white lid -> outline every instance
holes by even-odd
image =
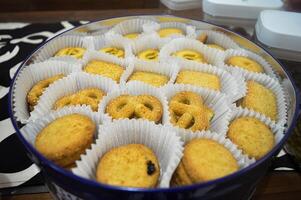
[[[262,10],[271,9],[280,9],[284,5],[283,4],[282,0],[203,0],[203,11],[208,14],[213,16],[222,17],[242,18],[245,19],[257,19],[257,18]]]
[[[262,43],[268,46],[276,48],[289,50],[301,52],[301,13],[281,11],[270,10],[266,10],[261,12],[255,27],[257,39]]]
[[[172,10],[184,10],[196,8],[200,8],[202,4],[202,0],[160,0],[162,4],[163,4],[167,7]]]

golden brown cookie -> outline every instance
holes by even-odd
[[[264,70],[262,66],[254,60],[250,58],[242,56],[232,56],[234,57],[230,57],[227,61],[226,59],[226,64],[229,65],[236,66],[252,72],[264,73]]]
[[[93,137],[96,130],[96,126],[94,122],[88,117],[84,115],[78,114],[71,114],[58,118],[50,123],[44,128],[41,131],[37,136],[35,140],[35,145],[36,149],[48,159],[54,162],[58,165],[62,167],[67,167],[73,164],[77,160],[79,159],[81,154],[84,153],[87,148],[89,148],[93,140]]]
[[[68,47],[61,49],[55,53],[55,56],[71,56],[78,59],[82,58],[84,53],[85,53],[86,49],[85,48],[77,47]]]
[[[255,81],[247,81],[247,92],[246,96],[242,98],[241,105],[242,107],[252,109],[260,113],[265,115],[275,121],[277,120],[277,114],[278,116],[277,107],[277,100],[275,94],[269,89]]]
[[[131,33],[123,35],[123,37],[130,39],[137,39],[140,34],[138,33]]]
[[[113,55],[119,58],[124,58],[125,56],[125,54],[124,50],[116,47],[106,47],[99,50],[99,51]]]
[[[93,74],[95,74],[107,77],[112,79],[119,83],[120,79],[121,76],[124,71],[124,69],[123,67],[116,64],[98,60],[92,60],[84,67],[84,71]]]
[[[269,152],[273,147],[275,143],[274,135],[268,126],[259,120],[255,118],[251,117],[241,117],[234,120],[230,123],[229,129],[227,133],[227,137],[235,144],[246,154],[257,159],[259,159]]]
[[[185,91],[178,93],[172,97],[169,103],[169,110],[171,118],[171,123],[176,126],[181,127],[179,128],[189,129],[193,131],[204,130],[208,129],[210,124],[209,122],[213,117],[213,111],[203,104],[203,98],[196,93]]]
[[[203,87],[215,90],[220,91],[221,87],[221,85],[219,77],[213,74],[203,72],[188,70],[183,70],[179,72],[176,79],[176,83],[189,84],[201,87]]]
[[[208,36],[206,33],[204,33],[200,34],[197,38],[197,40],[205,44],[207,42]]]
[[[146,119],[152,121],[158,122],[161,120],[163,112],[163,108],[160,101],[155,97],[150,95],[140,95],[136,96],[126,95],[122,95],[112,100],[108,103],[108,104],[106,108],[106,113],[108,113],[113,119],[130,118],[128,119],[135,118],[141,118]]]
[[[137,81],[141,81],[145,83],[149,84],[153,86],[158,87],[165,85],[168,82],[169,78],[169,77],[158,73],[142,71],[135,71],[137,72],[133,72],[133,73],[128,79],[128,81],[132,81],[136,80]]]
[[[152,150],[144,145],[140,144],[130,144],[111,149],[102,156],[97,167],[96,178],[99,182],[111,185],[129,187],[150,188],[154,188],[158,184],[158,180],[160,175],[160,170],[158,161],[155,155]]]
[[[102,99],[105,94],[101,89],[95,88],[85,88],[87,89],[83,89],[73,94],[66,96],[63,97],[57,100],[54,104],[53,109],[56,110],[65,106],[78,105],[90,105],[92,110],[96,112],[97,110],[98,112],[98,105],[99,103]]]
[[[184,35],[184,34],[183,30],[176,28],[163,28],[158,31],[159,36],[163,38],[166,37],[171,36],[169,35],[177,34]]]
[[[138,53],[138,58],[143,60],[152,61],[158,61],[158,57],[159,53],[158,49],[148,49],[144,50]]]
[[[46,79],[40,81],[33,86],[28,93],[26,99],[27,97],[27,101],[29,108],[30,111],[33,111],[35,105],[37,105],[39,99],[42,94],[48,86],[57,80],[63,78],[64,76],[63,74],[59,74]]]
[[[182,49],[184,50],[178,51],[172,54],[174,56],[179,57],[184,59],[198,62],[203,63],[207,63],[206,59],[203,54],[198,52],[194,50],[186,49]]]
[[[184,154],[181,161],[179,166],[176,170],[173,176],[179,180],[181,180],[174,183],[171,185],[185,185],[193,183],[204,182],[222,177],[233,173],[239,169],[238,163],[234,157],[229,150],[222,145],[215,141],[210,139],[200,138],[198,139],[194,139],[186,144],[184,150]],[[175,179],[173,177],[172,181]]]

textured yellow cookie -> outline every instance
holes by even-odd
[[[225,47],[224,49],[222,46],[215,44],[206,44],[208,47],[213,48],[220,50],[225,51]]]
[[[201,87],[203,87],[215,90],[220,91],[221,87],[221,85],[219,77],[213,74],[196,71],[187,70],[183,70],[179,72],[176,79],[176,83],[189,84]]]
[[[229,129],[227,133],[227,137],[235,144],[241,149],[242,149],[244,153],[256,159],[258,159],[262,157],[266,154],[273,148],[275,141],[274,136],[272,132],[268,126],[259,120],[255,118],[251,117],[241,117],[234,120],[230,123]]]
[[[184,35],[184,34],[183,30],[176,28],[163,28],[159,30],[158,33],[160,37],[167,37],[173,34],[177,34]]]
[[[187,91],[183,91],[176,94],[172,97],[169,103],[169,110],[171,118],[171,123],[176,126],[181,127],[179,128],[189,129],[193,131],[201,130],[205,130],[209,128],[209,121],[213,118],[214,112],[205,105],[203,103],[203,98],[196,93]]]
[[[193,184],[192,180],[189,177],[185,170],[182,162],[180,162],[173,175],[171,181],[171,185],[174,186],[178,186],[189,185]]]
[[[62,74],[60,74],[40,81],[34,85],[28,93],[26,98],[28,103],[29,109],[31,112],[33,110],[35,105],[37,105],[38,101],[40,97],[47,87],[55,81],[64,77],[64,75]]]
[[[138,38],[139,34],[140,33],[131,33],[123,35],[123,37],[130,39],[134,39]]]
[[[145,83],[149,84],[153,86],[158,87],[165,85],[168,82],[169,78],[170,77],[157,73],[141,71],[135,71],[128,79],[128,81],[132,81],[136,80],[137,81],[141,81]]]
[[[108,113],[113,119],[130,118],[128,119],[135,118],[141,118],[146,119],[152,121],[158,122],[161,120],[163,112],[163,108],[160,101],[155,97],[150,95],[140,95],[136,96],[126,95],[122,95],[112,100],[108,103],[108,104],[106,108],[106,113]]]
[[[264,70],[262,66],[254,60],[250,58],[242,56],[232,56],[234,57],[230,57],[227,61],[226,59],[226,64],[239,67],[249,71],[261,73],[264,73]]]
[[[179,57],[184,59],[198,62],[203,63],[207,63],[206,59],[203,54],[200,53],[194,50],[184,49],[185,50],[178,51],[172,54],[174,56]]]
[[[37,136],[35,140],[35,145],[36,149],[48,159],[54,162],[58,165],[62,167],[66,167],[72,165],[75,161],[79,159],[81,154],[91,145],[96,128],[94,122],[88,117],[84,115],[78,114],[71,114],[58,118],[50,123],[44,128],[41,131]]]
[[[130,187],[149,188],[153,188],[157,185],[160,174],[160,170],[158,161],[155,154],[147,147],[141,144],[130,144],[111,149],[102,156],[97,167],[96,178],[99,182],[111,185]]]
[[[247,93],[245,97],[244,96],[241,102],[241,106],[247,108],[252,109],[271,118],[273,120],[277,120],[277,114],[278,116],[277,107],[277,100],[275,94],[269,89],[255,81],[247,81]]]
[[[112,79],[119,83],[120,79],[121,76],[124,71],[124,69],[123,67],[116,64],[98,60],[92,60],[84,67],[84,71],[89,72],[87,73],[95,74],[107,77]]]
[[[77,47],[67,47],[62,49],[60,49],[57,53],[56,51],[55,56],[71,56],[78,59],[82,58],[84,53],[85,53],[86,49],[85,48]]]
[[[156,49],[148,49],[143,51],[142,51],[138,53],[138,58],[143,60],[158,61],[158,57],[159,51]]]
[[[123,49],[118,48],[114,47],[106,47],[99,50],[99,51],[113,55],[119,58],[123,58],[125,57],[125,53]]]
[[[53,109],[56,110],[65,106],[78,105],[90,105],[92,110],[96,112],[97,110],[98,112],[98,105],[101,100],[105,94],[103,91],[97,88],[86,88],[88,89],[83,89],[73,94],[66,96],[63,97],[57,100],[54,104]]]
[[[184,150],[184,154],[181,161],[183,164],[184,169],[189,177],[193,183],[209,181],[218,178],[231,174],[238,170],[239,168],[238,164],[236,160],[229,150],[222,145],[215,141],[210,139],[201,138],[199,139],[194,139],[186,144]]]

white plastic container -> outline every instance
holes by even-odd
[[[256,21],[261,11],[269,9],[270,10],[278,10],[282,8],[283,4],[282,0],[203,0],[203,4],[204,20],[210,22],[221,25],[234,26],[239,26],[245,28],[247,32],[251,34],[253,32]]]
[[[261,12],[255,27],[256,33],[256,39],[268,49],[277,57],[287,60],[301,61],[301,13],[281,11],[270,10],[266,10]]]

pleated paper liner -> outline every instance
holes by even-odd
[[[230,49],[225,51],[223,56],[217,57],[217,59],[215,65],[220,66],[224,68],[230,72],[234,71],[239,70],[244,76],[249,73],[258,74],[266,74],[271,77],[275,79],[277,79],[277,77],[273,69],[268,62],[258,55],[250,51],[244,50],[243,49],[239,50]],[[262,66],[264,70],[264,73],[253,72],[245,69],[243,69],[237,66],[234,66],[226,64],[226,60],[234,56],[242,56],[247,57],[253,60],[254,60]]]
[[[40,118],[35,121],[32,121],[26,124],[21,130],[21,132],[25,139],[33,146],[34,146],[36,137],[41,131],[45,127],[56,119],[62,117],[66,115],[75,114],[75,113],[84,115],[88,117],[94,122],[96,126],[96,130],[94,138],[96,139],[98,137],[97,132],[100,124],[102,124],[102,117],[96,113],[91,111],[90,107],[84,106],[69,106],[71,107],[66,107],[60,110],[53,112],[49,113],[46,115]]]
[[[114,28],[110,29],[109,33],[115,33],[121,36],[132,33],[139,33],[138,39],[141,35],[142,36],[149,33],[145,33],[143,27],[146,26],[146,27],[151,26],[156,26],[157,23],[154,21],[150,19],[138,18],[134,19],[131,19],[121,22],[113,27]],[[131,42],[132,40],[127,38],[123,38],[126,40]]]
[[[172,97],[176,95],[177,93],[187,91],[193,92],[197,94],[202,97],[204,104],[214,112],[214,116],[210,123],[209,130],[217,133],[222,135],[226,134],[227,129],[231,115],[231,104],[228,100],[224,94],[214,92],[214,91],[203,88],[199,88],[194,86],[179,84],[170,85],[162,89],[162,91],[166,96],[168,104],[169,109],[169,104]],[[169,117],[167,124],[172,127],[180,133],[181,138],[185,138],[185,134],[192,132],[188,129],[184,129],[172,124],[170,121],[171,117]],[[201,130],[195,131],[195,133],[203,131]]]
[[[157,49],[160,53],[161,48],[166,44],[170,41],[169,40],[165,40],[161,38],[156,35],[152,34],[149,35],[145,36],[144,36],[136,40],[130,44],[130,55],[133,57],[138,57],[138,54],[143,51],[145,50],[152,49]],[[158,62],[156,61],[148,61],[151,62]],[[159,55],[158,56],[159,58]]]
[[[191,62],[183,60],[179,60],[177,61],[179,68],[178,72],[180,73],[183,70],[188,70],[211,74],[219,77],[221,87],[219,91],[217,90],[213,90],[216,92],[220,92],[225,94],[231,102],[233,102],[239,99],[244,96],[245,96],[246,92],[246,85],[244,79],[241,75],[237,76],[234,76],[228,72],[220,68],[216,67],[212,65],[195,62]],[[211,87],[206,89],[211,89],[212,91]]]
[[[56,112],[53,108],[55,102],[61,98],[75,93],[79,91],[79,90],[91,88],[96,88],[100,89],[107,94],[114,90],[118,89],[118,85],[114,81],[110,79],[105,77],[101,77],[82,72],[78,72],[72,74],[67,77],[57,81],[48,88],[40,98],[39,102],[34,108],[34,109],[30,114],[30,120],[35,120],[41,117],[46,115],[47,113]]]
[[[244,75],[246,76],[245,77],[246,81],[252,80],[261,84],[265,87],[273,92],[276,97],[277,103],[277,118],[276,122],[279,126],[283,126],[286,124],[287,120],[287,104],[284,91],[282,86],[279,82],[272,78],[264,74],[248,73]],[[240,73],[238,72],[233,72],[236,73]]]
[[[156,125],[151,122],[143,120],[131,120],[126,119],[122,120],[117,120],[111,123],[101,126],[99,130],[99,139],[96,140],[96,144],[92,144],[92,149],[87,150],[86,154],[81,156],[81,160],[76,162],[77,167],[72,169],[72,172],[77,175],[89,179],[96,180],[96,169],[100,159],[107,151],[120,146],[130,144],[142,144],[152,149],[158,160],[160,168],[160,176],[157,187],[164,188],[169,187],[169,183],[172,175],[179,162],[182,155],[183,145],[178,136],[168,128],[161,125]]]
[[[200,35],[204,34],[207,35],[207,39],[205,43],[206,44],[215,44],[220,46],[224,48],[225,50],[230,49],[241,49],[232,39],[223,33],[221,32],[210,30],[197,30],[196,33],[196,38],[194,39],[198,39]]]
[[[50,58],[60,60],[65,57],[70,57],[74,58],[71,56],[55,56],[55,53],[61,49],[68,47],[79,47],[87,49],[85,50],[89,49],[90,43],[89,45],[89,41],[85,41],[86,37],[85,36],[73,35],[66,35],[64,36],[60,36],[50,41],[40,49],[38,50],[37,55],[33,58],[33,62],[35,63],[44,61]],[[77,59],[80,60],[82,59]]]
[[[130,46],[129,48],[130,43],[127,41],[119,37],[115,34],[104,34],[106,35],[95,36],[92,38],[93,50],[98,51],[100,51],[100,49],[108,47],[113,47],[118,48],[124,50],[125,54],[125,58],[130,56],[131,55],[130,50]],[[109,55],[111,55],[110,53]]]
[[[159,23],[159,26],[153,27],[156,32],[160,30],[161,29],[170,28],[174,28],[182,30],[182,31],[184,34],[185,35],[179,34],[172,34],[167,37],[174,38],[179,38],[184,37],[191,38],[195,38],[196,34],[195,30],[196,28],[196,27],[179,22],[162,22],[164,23]]]
[[[259,113],[249,109],[240,107],[232,106],[232,115],[230,119],[230,123],[234,120],[241,117],[251,117],[255,118],[259,120],[269,127],[272,132],[273,132],[275,139],[275,145],[277,145],[281,140],[284,136],[284,127],[277,124],[276,123],[265,116]]]
[[[190,141],[194,139],[200,138],[209,139],[217,142],[223,146],[228,150],[229,150],[236,160],[238,164],[240,169],[246,168],[247,167],[251,164],[255,162],[255,159],[251,158],[248,158],[248,156],[244,154],[243,153],[233,142],[225,137],[226,136],[215,132],[209,131],[200,131],[202,132],[192,133],[194,132],[185,133],[184,137],[182,137],[182,139],[184,142],[184,144],[186,144]],[[178,134],[180,133],[181,135],[181,132],[178,132]]]
[[[169,79],[167,83],[161,86],[160,87],[164,86],[168,84],[173,84],[176,78],[178,71],[178,67],[176,63],[172,62],[160,62],[162,63],[150,62],[147,61],[136,59],[135,58],[131,60],[131,63],[124,73],[121,78],[120,85],[124,85],[133,81],[128,81],[128,80],[133,73],[139,71],[156,73],[162,75],[167,76]],[[138,82],[143,82],[144,84],[143,80]]]
[[[27,95],[31,88],[40,81],[51,77],[60,74],[67,76],[73,72],[80,71],[81,66],[78,64],[51,60],[29,65],[24,67],[17,78],[13,90],[14,90],[13,95],[14,93],[13,100],[13,110],[15,113],[16,119],[22,123],[26,123],[30,116],[29,109],[28,111]]]
[[[114,99],[122,95],[131,95],[135,96],[142,95],[149,95],[153,96],[158,99],[161,103],[163,110],[162,118],[161,119],[160,123],[165,124],[168,122],[169,118],[169,114],[166,97],[164,95],[160,90],[154,87],[141,82],[136,81],[132,81],[127,84],[118,90],[116,90],[110,93],[105,97],[103,99],[100,103],[99,108],[99,113],[105,116],[105,121],[112,121],[112,116],[111,116],[107,113],[106,112],[106,108],[109,102]]]
[[[194,39],[183,38],[179,38],[177,39],[171,40],[169,43],[163,46],[160,52],[159,59],[163,61],[164,60],[172,60],[179,61],[184,60],[188,62],[195,62],[197,61],[186,60],[188,59],[181,58],[174,56],[172,56],[172,54],[178,51],[184,50],[188,50],[187,49],[196,51],[202,54],[206,60],[207,64],[213,64],[217,63],[217,58],[221,57],[225,54],[221,51],[211,48],[208,47],[202,43]]]

